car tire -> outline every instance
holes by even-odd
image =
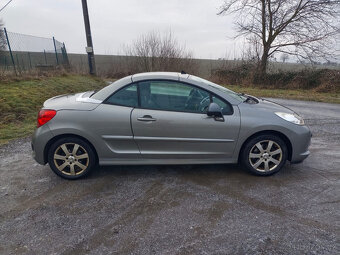
[[[282,169],[286,162],[288,155],[288,151],[287,146],[283,140],[279,137],[275,135],[267,134],[269,135],[263,134],[250,139],[245,145],[241,153],[240,162],[243,166],[247,170],[254,174],[262,176],[268,176],[276,173]]]
[[[48,154],[48,162],[51,169],[59,176],[66,179],[73,180],[81,178],[85,176],[95,168],[96,164],[96,158],[95,153],[91,146],[86,142],[80,138],[72,137],[66,137],[60,139],[53,143],[49,149]]]

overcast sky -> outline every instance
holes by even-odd
[[[95,53],[100,54],[123,54],[123,45],[129,44],[142,34],[152,31],[159,31],[163,33],[171,30],[180,43],[185,44],[187,49],[191,50],[196,58],[216,58],[225,57],[232,58],[237,57],[241,45],[233,40],[233,30],[232,17],[220,16],[215,15],[224,0],[120,0],[88,0],[89,13]],[[8,31],[46,37],[55,36],[58,41],[65,42],[68,52],[85,53],[86,42],[82,12],[81,0],[13,0],[8,7],[1,12],[0,15]],[[0,0],[1,8],[8,0]]]

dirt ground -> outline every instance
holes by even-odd
[[[281,172],[271,177],[256,177],[233,165],[148,166],[124,166],[102,167],[85,179],[77,181],[69,181],[59,178],[46,166],[39,165],[31,158],[30,139],[20,139],[0,148],[0,254],[333,254],[339,254],[340,214],[340,105],[273,99],[293,109],[303,116],[313,133],[310,157],[301,164],[295,165],[287,164]]]

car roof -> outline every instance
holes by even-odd
[[[175,72],[144,72],[146,73],[133,74],[131,78],[133,82],[144,80],[162,79],[173,80],[180,80],[180,78],[188,78],[189,76],[188,74],[184,74]]]
[[[194,78],[196,77],[185,73],[171,72],[146,72],[142,73],[131,75],[116,81],[110,85],[102,89],[92,96],[95,99],[103,101],[110,95],[121,88],[131,83],[140,81],[153,80],[158,80],[156,79],[165,80],[171,80],[185,82],[204,88],[215,93],[219,95],[225,99],[231,104],[236,105],[241,102],[225,93],[222,96],[220,91],[215,88],[210,86],[204,82],[198,80]]]

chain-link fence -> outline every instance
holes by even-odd
[[[54,70],[61,66],[68,68],[69,63],[65,44],[60,42],[54,38],[47,38],[28,35],[11,32],[1,28],[0,33],[0,71],[3,73],[13,73],[20,74],[34,70],[41,70],[45,71]]]

